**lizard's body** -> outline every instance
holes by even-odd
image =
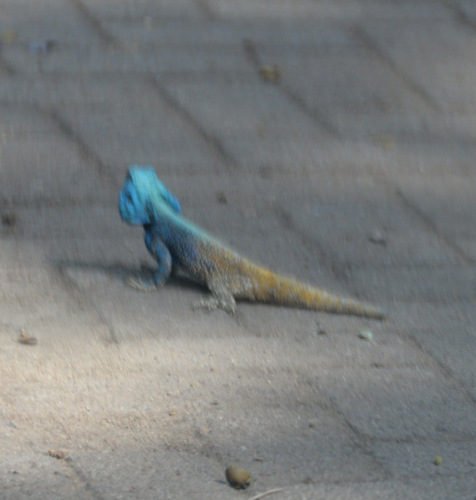
[[[159,267],[153,272],[153,283],[132,281],[131,285],[142,288],[160,287],[169,277],[174,267],[180,268],[196,280],[206,285],[212,293],[212,298],[202,304],[212,308],[220,307],[230,312],[234,312],[236,307],[235,299],[242,299],[324,311],[383,319],[386,314],[380,309],[366,305],[352,299],[346,299],[315,288],[293,279],[281,276],[246,259],[227,247],[194,224],[181,216],[180,204],[158,179],[152,167],[130,167],[119,200],[119,209],[122,219],[131,224],[143,225],[145,232],[145,242],[149,251],[157,261]]]

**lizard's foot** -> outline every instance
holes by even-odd
[[[156,290],[158,287],[154,279],[154,269],[149,266],[144,262],[141,261],[140,272],[126,276],[125,283],[132,288],[136,290],[148,292]]]
[[[140,272],[130,275],[125,279],[125,283],[132,288],[141,291],[147,292],[154,291],[159,288],[165,283],[165,279],[158,273],[159,272],[146,264],[148,263],[141,262]]]
[[[232,297],[232,301],[222,298],[218,298],[214,296],[208,299],[203,299],[192,306],[193,310],[201,309],[205,309],[209,312],[217,309],[221,309],[228,313],[228,314],[233,315],[236,313],[236,303]]]
[[[231,315],[236,314],[236,303],[233,294],[219,278],[206,283],[213,296],[207,299],[203,299],[198,303],[194,305],[193,309],[204,308],[210,312],[211,310],[221,309]]]
[[[147,275],[143,273],[131,275],[125,279],[125,283],[130,287],[136,290],[148,292],[156,290],[158,287],[155,282],[152,275]]]

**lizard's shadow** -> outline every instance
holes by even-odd
[[[111,280],[124,283],[129,276],[138,274],[141,270],[141,266],[134,266],[134,267],[117,262],[112,263],[61,260],[51,262],[53,266],[59,272],[62,277],[74,281],[74,273],[77,272],[91,273],[105,276]],[[179,270],[174,270],[164,286],[186,288],[203,292],[207,288]],[[150,270],[154,267],[145,262],[140,264]]]
[[[119,262],[111,263],[61,260],[51,261],[53,266],[59,273],[64,281],[74,284],[75,287],[80,287],[74,275],[75,272],[91,273],[95,275],[102,275],[113,281],[121,283],[127,286],[125,282],[128,277],[132,275],[136,275],[141,270],[141,266],[137,266],[133,267]],[[192,290],[209,295],[209,291],[206,286],[196,281],[192,278],[176,268],[164,286]],[[237,324],[243,327],[247,328],[247,322],[243,313],[238,309],[233,317]],[[148,264],[140,263],[148,268],[154,268]]]

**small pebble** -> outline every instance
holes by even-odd
[[[52,449],[48,451],[48,455],[59,460],[63,459],[67,456],[67,452],[66,452],[62,450],[56,450]]]
[[[217,194],[217,199],[219,203],[223,204],[227,204],[228,202],[227,198],[225,194],[226,193],[220,192],[218,193]]]
[[[363,340],[371,341],[373,340],[373,336],[371,331],[369,330],[361,330],[358,334],[358,338],[362,339]]]
[[[226,469],[225,474],[227,480],[230,485],[236,489],[246,489],[251,483],[251,477],[249,473],[246,469],[235,466],[231,466]]]
[[[389,135],[379,134],[372,136],[371,138],[371,142],[375,145],[387,150],[394,150],[396,145],[396,143],[395,138]]]
[[[36,337],[29,336],[26,332],[22,330],[18,339],[18,342],[24,345],[29,345],[34,346],[32,345],[37,345],[38,341]]]
[[[384,234],[380,230],[376,229],[368,236],[369,241],[375,244],[386,246],[387,243]]]
[[[281,73],[278,65],[275,64],[271,65],[263,65],[259,67],[259,73],[263,81],[275,83],[279,81],[281,76]]]
[[[7,30],[2,33],[2,42],[6,44],[9,44],[15,42],[17,38],[17,34],[15,31],[11,30]]]
[[[44,55],[49,53],[57,46],[58,42],[57,40],[46,39],[46,40],[37,41],[29,43],[29,49],[33,54],[40,55]]]
[[[1,214],[1,219],[2,225],[9,227],[11,227],[15,225],[17,220],[16,217],[15,213],[11,212],[5,212]]]

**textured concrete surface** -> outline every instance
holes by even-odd
[[[476,9],[470,0],[20,0],[0,1],[0,498],[179,499],[247,498],[280,487],[269,499],[474,499],[476,495],[476,112]],[[263,305],[240,304],[238,317],[191,311],[206,290],[177,277],[156,293],[142,294],[126,287],[122,279],[148,259],[140,229],[124,226],[116,210],[117,195],[129,164],[153,164],[166,185],[177,195],[189,217],[255,260],[309,282],[387,307],[391,315],[385,323]],[[250,489],[237,492],[227,485],[223,471],[232,463],[246,467],[254,477]],[[357,337],[366,328],[374,335],[370,343]],[[34,338],[33,345],[18,342]]]

